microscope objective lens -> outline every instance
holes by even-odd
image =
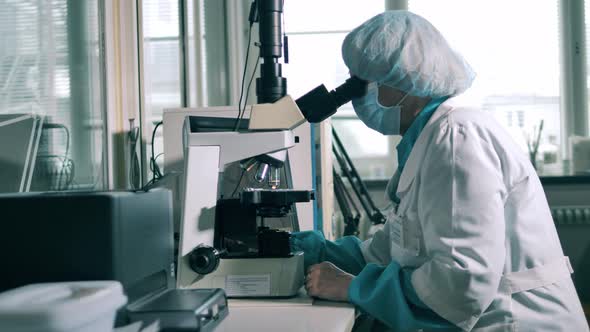
[[[257,182],[262,183],[267,177],[269,171],[270,165],[269,165],[265,163],[260,163],[258,167],[257,171],[254,178]]]
[[[270,176],[268,182],[269,186],[273,189],[277,189],[280,185],[280,168],[272,167],[271,168]]]

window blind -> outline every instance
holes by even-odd
[[[31,190],[60,190],[77,188],[98,189],[103,187],[105,170],[103,162],[104,148],[103,122],[104,118],[102,83],[102,58],[99,46],[99,0],[75,1],[59,0],[37,1],[5,0],[0,8],[0,93],[0,114],[36,114],[44,117],[44,121]]]

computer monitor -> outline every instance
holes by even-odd
[[[24,192],[29,191],[35,163],[41,133],[43,118],[40,116],[32,114],[0,114],[0,174],[2,174],[2,179],[0,182],[0,193],[17,192]]]

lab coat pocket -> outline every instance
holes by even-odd
[[[408,219],[405,215],[401,215],[392,214],[390,217],[391,222],[390,233],[390,237],[393,244],[392,251],[396,251],[401,252],[404,256],[407,255],[415,257],[420,255],[420,244],[421,238],[420,229],[417,221]]]

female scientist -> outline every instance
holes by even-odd
[[[527,157],[489,113],[476,109],[461,108],[454,105],[453,98],[470,87],[475,76],[471,68],[461,56],[452,50],[441,34],[426,19],[406,11],[389,11],[376,16],[355,29],[345,38],[342,49],[344,60],[351,74],[370,82],[366,95],[352,101],[358,117],[368,126],[386,135],[404,135],[397,149],[399,166],[386,191],[394,205],[383,228],[362,244],[357,237],[346,237],[330,243],[318,232],[294,233],[292,242],[294,249],[305,251],[307,292],[312,296],[329,300],[348,301],[396,331],[424,330],[507,331],[588,331],[588,326],[570,276],[572,269],[562,250],[539,178]]]

